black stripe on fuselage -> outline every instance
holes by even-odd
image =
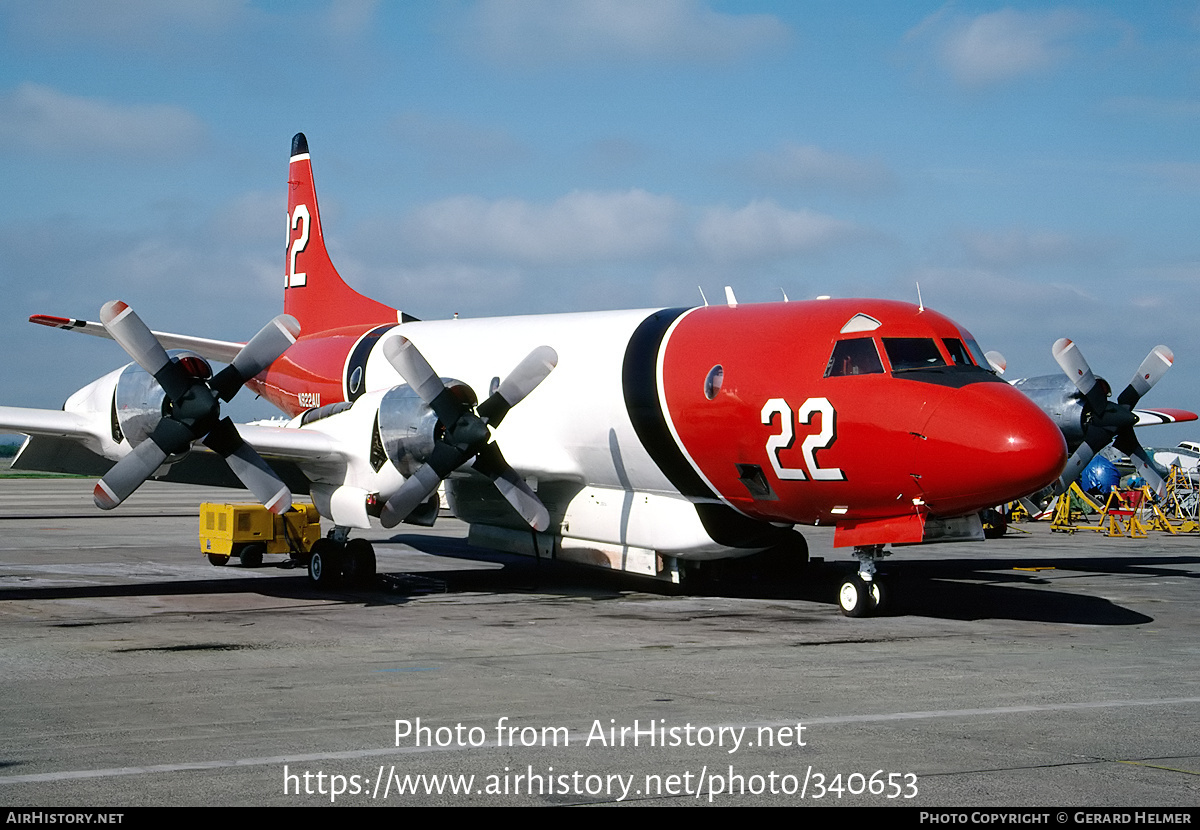
[[[657,375],[658,356],[667,330],[688,308],[672,308],[658,311],[644,320],[631,336],[623,362],[622,380],[625,403],[636,434],[654,462],[678,491],[687,497],[713,499],[717,497],[691,465],[674,439],[660,405]]]
[[[378,340],[388,331],[398,324],[392,323],[375,327],[362,336],[352,349],[345,368],[345,375],[343,381],[346,401],[353,402],[366,391],[365,372],[368,357]],[[354,377],[357,371],[358,377]]]

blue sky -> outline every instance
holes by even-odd
[[[95,318],[103,301],[124,298],[155,328],[233,339],[248,337],[281,307],[287,154],[294,131],[309,136],[328,241],[341,274],[361,291],[423,318],[694,304],[732,284],[741,302],[833,295],[915,299],[918,281],[926,304],[948,314],[1009,360],[1009,377],[1056,373],[1049,346],[1068,335],[1119,391],[1153,345],[1166,342],[1176,353],[1176,366],[1144,403],[1200,409],[1200,340],[1195,323],[1200,266],[1200,3],[701,2],[697,0],[482,0],[478,2],[93,2],[0,2],[0,285],[4,287],[0,404],[58,407],[71,391],[126,360],[114,344],[31,326],[31,312]],[[1200,437],[1200,426],[1143,432],[1147,445]]]

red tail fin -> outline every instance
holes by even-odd
[[[374,325],[401,322],[401,312],[355,292],[343,281],[331,262],[323,238],[307,141],[302,132],[293,137],[289,169],[288,238],[285,269],[284,311],[300,321],[302,334],[307,337],[324,331],[352,326]]]

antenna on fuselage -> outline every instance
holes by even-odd
[[[785,290],[781,287],[780,289],[783,297],[783,300],[785,303],[790,301],[787,295]]]
[[[701,286],[698,286],[698,289],[701,295],[702,300],[706,308],[709,304]]]
[[[734,294],[733,288],[730,286],[725,286],[725,293],[727,305],[730,307],[737,307],[737,300]]]
[[[919,312],[924,312],[923,303],[920,290],[919,281],[916,284],[918,299]]]

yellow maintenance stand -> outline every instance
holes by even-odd
[[[314,505],[300,503],[292,505],[292,510],[282,515],[273,514],[260,504],[203,503],[200,507],[199,520],[199,539],[201,551],[213,566],[225,565],[231,556],[238,556],[243,567],[256,567],[262,564],[264,554],[288,554],[300,561],[305,561],[314,542],[321,538],[320,517]]]

